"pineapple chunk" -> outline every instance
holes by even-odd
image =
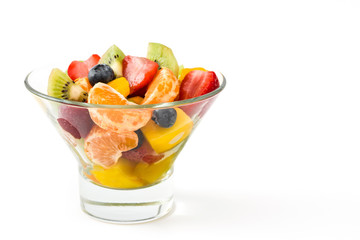
[[[163,177],[165,176],[165,175],[171,167],[175,159],[176,155],[177,154],[173,154],[168,157],[164,159],[151,164],[142,161],[138,163],[134,170],[135,175],[145,181],[149,184],[151,184],[159,180]]]
[[[113,188],[135,188],[143,186],[143,182],[137,177],[133,173],[135,165],[130,161],[126,159],[120,158],[117,164],[108,169],[106,169],[96,164],[91,171],[91,173],[99,183],[105,186]]]
[[[159,126],[152,121],[150,121],[141,129],[144,135],[152,147],[157,153],[161,153],[166,151],[174,147],[188,137],[191,132],[193,125],[191,118],[183,111],[179,108],[175,108],[177,114],[177,118],[175,123],[172,127],[168,128],[164,128]]]

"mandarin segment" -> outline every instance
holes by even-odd
[[[120,133],[128,131],[135,131],[147,124],[151,117],[151,112],[144,110],[140,110],[133,109],[135,110],[119,109],[89,109],[90,115],[93,121],[99,126],[104,129],[111,131]]]
[[[84,150],[86,155],[92,162],[101,166],[105,168],[109,168],[117,163],[118,160],[121,156],[123,151],[127,151],[135,148],[138,144],[138,135],[134,132],[128,132],[118,133],[104,130],[95,124],[86,138],[84,145]]]
[[[89,92],[92,87],[87,77],[83,77],[85,78],[79,78],[75,80],[75,84],[79,85],[84,91]]]
[[[153,104],[171,102],[175,100],[179,93],[180,85],[178,80],[171,70],[167,68],[161,68],[157,73],[153,80],[149,85],[142,104]]]
[[[89,95],[88,102],[92,104],[116,105],[128,105],[128,102],[126,98],[113,88],[110,86],[104,83],[98,83],[90,90]]]
[[[91,118],[97,125],[104,129],[120,133],[128,131],[135,131],[146,125],[150,119],[152,114],[152,111],[148,109],[112,109],[90,108],[89,110]],[[129,101],[122,95],[110,86],[102,83],[98,83],[90,90],[89,95],[88,102],[93,104],[116,105],[138,105]]]

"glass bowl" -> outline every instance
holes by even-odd
[[[52,67],[47,67],[34,70],[28,74],[25,80],[25,86],[34,96],[54,126],[70,148],[79,163],[79,180],[81,205],[84,212],[96,218],[106,221],[124,223],[144,222],[156,219],[170,212],[173,206],[172,174],[174,163],[176,159],[199,122],[226,85],[225,77],[220,73],[216,73],[220,83],[219,88],[207,94],[191,99],[166,103],[146,105],[102,105],[71,101],[52,97],[47,95],[48,78]],[[98,119],[99,116],[121,116],[123,120],[122,124],[117,126],[121,127],[135,120],[127,117],[131,115],[141,116],[145,115],[149,118],[145,125],[132,131],[122,132],[109,128]],[[153,112],[171,112],[175,117],[172,127],[161,127],[153,121]]]

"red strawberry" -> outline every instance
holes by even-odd
[[[132,94],[148,85],[152,80],[154,77],[156,73],[158,68],[158,64],[146,58],[142,57],[126,56],[123,60],[123,73],[124,77],[128,80],[130,87],[130,94]]]
[[[183,80],[180,87],[179,100],[189,99],[203,95],[212,91],[219,87],[219,81],[215,73],[211,71],[207,71],[195,70],[188,73]]]
[[[149,164],[153,163],[163,158],[164,154],[159,154],[154,151],[149,143],[145,138],[141,146],[137,148],[126,152],[122,152],[122,157],[135,162],[143,161]]]
[[[86,61],[72,61],[68,68],[67,72],[69,76],[72,80],[74,80],[78,78],[83,78],[88,76],[88,74],[89,70],[99,62],[100,58],[100,56],[96,54],[91,55]]]
[[[130,95],[128,96],[131,97],[139,96],[143,98],[144,98],[145,95],[147,91],[148,86],[146,86],[138,90]]]

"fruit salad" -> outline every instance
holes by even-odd
[[[219,87],[219,81],[215,73],[200,67],[192,68],[179,67],[178,63],[171,49],[159,43],[149,43],[146,57],[126,55],[114,44],[101,56],[94,54],[84,61],[74,61],[69,64],[68,69],[62,70],[55,68],[50,73],[48,84],[48,95],[53,97],[71,101],[83,102],[89,104],[61,104],[57,109],[57,123],[66,138],[83,156],[84,174],[90,180],[97,184],[112,188],[138,188],[157,183],[167,176],[177,155],[183,147],[191,132],[197,118],[205,112],[208,107],[204,106],[204,102],[188,104],[170,105],[174,107],[161,107],[161,104],[195,98],[211,92]],[[156,104],[149,106],[143,105]]]

